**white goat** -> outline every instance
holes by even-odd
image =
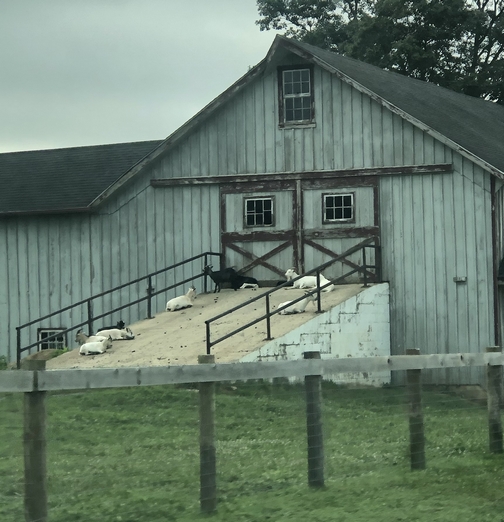
[[[305,288],[316,288],[317,284],[317,276],[305,276],[294,282],[292,288],[302,289]],[[288,282],[300,276],[296,273],[294,268],[291,268],[286,271],[285,276]],[[320,285],[323,286],[331,282],[320,273]],[[322,290],[324,292],[328,292],[333,291],[335,287],[331,284]]]
[[[243,289],[250,288],[255,290],[256,289],[260,286],[258,284],[245,282],[238,288]]]
[[[285,306],[287,307],[280,311],[279,312],[280,315],[284,315],[300,313],[304,312],[306,307],[309,302],[315,302],[315,296],[305,291],[305,298],[302,300],[295,303],[290,306],[288,306],[292,301],[287,301],[279,304],[277,308],[279,309]]]
[[[80,345],[82,345],[89,342],[99,342],[107,339],[107,336],[101,334],[97,335],[88,336],[81,329],[79,330],[78,330],[76,334],[75,341],[76,342]]]
[[[166,305],[166,311],[173,311],[180,310],[185,308],[192,307],[197,294],[194,286],[191,286],[186,294],[181,296],[176,297],[168,301]]]
[[[112,348],[112,340],[109,336],[109,338],[104,338],[104,340],[84,343],[80,348],[79,353],[82,355],[92,355],[105,353],[107,349]]]
[[[114,329],[100,330],[98,334],[109,337],[113,340],[131,340],[136,338],[132,331],[128,328],[121,329],[113,328]]]

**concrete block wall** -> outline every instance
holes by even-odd
[[[313,319],[278,339],[272,341],[241,359],[242,362],[277,360],[293,360],[302,358],[305,351],[321,351],[321,359],[352,357],[390,356],[390,334],[389,287],[388,283],[381,283],[364,289],[358,294],[320,314],[316,314]],[[337,383],[378,386],[390,383],[390,372],[360,372],[358,373],[339,374],[323,377]],[[288,315],[281,318],[288,320]]]

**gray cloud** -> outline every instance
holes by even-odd
[[[15,0],[0,0],[0,152],[159,139],[169,135],[264,57],[274,38],[274,32],[262,33],[254,22],[258,17],[255,0],[127,0]]]

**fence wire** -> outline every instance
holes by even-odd
[[[216,383],[214,404],[215,432],[202,443],[201,436],[211,428],[200,424],[201,397],[198,385],[170,385],[130,389],[99,390],[76,393],[50,393],[47,397],[47,457],[48,519],[52,522],[92,521],[111,522],[195,521],[200,515],[201,501],[212,501],[211,466],[207,477],[200,461],[202,447],[214,446],[216,472],[214,521],[328,521],[463,520],[502,521],[504,493],[500,484],[504,457],[488,452],[488,417],[486,405],[475,393],[465,396],[445,388],[424,387],[421,394],[426,463],[425,471],[411,471],[410,399],[406,387],[359,388],[319,382],[321,401],[316,403],[315,414],[304,381],[277,380]],[[12,522],[24,521],[23,394],[5,394],[0,401],[0,521]],[[324,484],[310,486],[310,468]]]

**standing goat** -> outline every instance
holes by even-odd
[[[307,288],[317,288],[317,276],[303,276],[298,280],[293,282],[292,288],[296,288],[300,289]],[[300,276],[296,273],[294,268],[291,268],[286,271],[285,275],[288,282]],[[320,273],[320,286],[323,286],[331,282]],[[336,287],[332,284],[321,290],[324,292],[330,292]]]
[[[315,302],[315,296],[305,291],[305,298],[295,303],[290,306],[287,306],[293,301],[287,301],[279,304],[277,309],[284,308],[278,312],[280,315],[284,315],[300,313],[304,312],[309,302]]]
[[[166,305],[166,311],[174,311],[179,310],[193,306],[193,302],[197,295],[195,287],[191,286],[186,294],[181,296],[176,297],[168,301]]]
[[[231,283],[233,278],[238,275],[236,271],[232,268],[226,268],[222,270],[218,271],[212,271],[212,265],[206,265],[203,270],[203,274],[210,276],[212,280],[215,284],[215,288],[213,293],[220,292],[222,283]]]

